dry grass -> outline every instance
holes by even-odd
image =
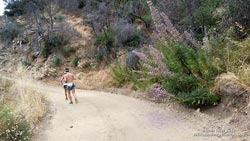
[[[45,97],[42,93],[37,92],[30,87],[31,84],[32,86],[32,81],[22,78],[17,79],[19,80],[10,80],[1,76],[0,77],[0,83],[1,81],[0,90],[1,88],[0,95],[0,130],[0,138],[2,134],[6,136],[3,138],[9,138],[12,140],[18,139],[19,138],[10,137],[11,134],[10,131],[13,131],[14,134],[17,134],[23,132],[21,129],[14,128],[20,123],[25,127],[29,128],[26,133],[27,133],[25,137],[19,137],[23,139],[26,138],[25,140],[29,140],[29,135],[31,131],[35,128],[35,124],[37,124],[45,114],[46,112],[46,104]]]
[[[8,80],[3,78],[0,76],[0,85],[1,83],[0,88],[0,92],[4,93],[9,91],[12,85],[13,85],[13,81]]]
[[[66,20],[65,22],[76,30],[80,35],[80,37],[72,39],[73,40],[71,44],[72,47],[84,47],[88,46],[92,35],[91,32],[91,28],[85,25],[84,25],[82,17],[78,17],[70,15],[65,14],[65,18]]]
[[[92,90],[97,89],[102,89],[106,87],[111,87],[110,84],[111,82],[112,84],[113,79],[112,77],[109,69],[106,69],[98,71],[93,71],[86,73],[80,73],[76,75],[77,80],[76,81],[77,88]]]
[[[33,124],[37,122],[39,122],[40,118],[45,114],[46,110],[45,100],[45,96],[41,93],[37,92],[29,87],[32,85],[32,81],[25,79],[18,79],[20,80],[16,80],[10,92],[15,98],[16,101],[14,105],[13,104],[16,113],[25,117],[28,122]]]
[[[247,85],[250,86],[250,65],[246,65],[244,66],[240,69],[238,70],[238,74],[237,75],[242,82]]]

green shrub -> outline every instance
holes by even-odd
[[[199,88],[189,93],[180,93],[176,95],[177,99],[185,104],[186,104],[191,107],[195,107],[206,106],[219,104],[218,103],[220,99],[220,96],[217,94],[212,92],[207,88]]]
[[[74,48],[70,47],[69,49],[68,47],[68,52],[73,53],[77,52],[76,51]]]
[[[132,83],[134,85],[133,88],[136,89],[146,90],[148,87],[149,86],[154,83],[157,82],[157,78],[156,80],[154,77],[152,77],[143,71],[139,71],[139,72],[133,70],[131,67],[118,64],[112,67],[111,68],[112,75],[114,79],[115,85],[119,87],[123,85],[124,85]]]
[[[79,9],[83,9],[85,7],[86,3],[84,0],[80,0],[78,6]]]
[[[44,46],[42,49],[42,56],[46,58],[56,50],[61,50],[67,43],[68,45],[69,40],[68,38],[63,35],[65,34],[58,34],[52,33],[50,34],[45,37]]]
[[[70,58],[71,53],[69,52],[67,48],[63,48],[62,47],[61,52],[63,56],[68,58],[69,56]]]
[[[114,44],[114,35],[112,31],[106,31],[108,32],[103,32],[98,35],[95,40],[95,44],[98,45],[102,45],[106,46],[109,51],[113,46]]]
[[[126,61],[125,59],[126,63],[126,66],[128,66],[135,70],[139,70],[139,57],[133,53],[132,52],[128,52],[126,55]]]
[[[43,47],[41,53],[44,58],[48,58],[51,53],[52,55],[52,49],[49,47]]]
[[[105,61],[107,61],[108,62],[113,55],[114,57],[114,51],[113,53],[114,45],[114,33],[112,31],[108,30],[109,31],[104,31],[98,35],[97,36],[95,40],[96,50],[96,54],[95,56],[98,62]]]
[[[6,15],[11,17],[23,15],[27,12],[25,8],[27,6],[26,2],[27,3],[26,1],[9,1],[6,6],[5,9],[4,14],[6,14]]]
[[[142,18],[145,23],[147,28],[149,28],[151,26],[152,20],[151,14],[146,14],[142,16]]]
[[[62,21],[66,18],[62,15],[57,15],[53,17],[55,18],[54,19],[58,21]]]
[[[160,80],[164,88],[172,94],[178,100],[190,106],[197,107],[205,105],[213,105],[219,101],[220,97],[216,94],[212,92],[208,89],[213,86],[215,77],[218,75],[218,71],[216,69],[213,65],[212,60],[204,51],[200,50],[194,50],[187,45],[183,43],[179,42],[172,42],[170,41],[165,45],[160,46],[160,50],[161,50],[166,59],[165,63],[170,71],[175,74],[171,77],[165,77]]]
[[[103,61],[104,59],[104,52],[103,54],[102,50],[99,50],[96,55],[95,57],[96,57],[97,62],[99,62],[99,63]]]
[[[56,66],[60,66],[62,61],[61,57],[59,56],[55,56],[53,59],[55,67]]]
[[[176,74],[180,74],[187,75],[191,76],[197,80],[201,86],[210,86],[211,82],[213,84],[214,79],[218,73],[217,69],[213,66],[212,59],[202,50],[198,50],[196,51],[191,48],[187,45],[183,43],[179,42],[170,42],[166,45],[160,46],[160,49],[162,52],[167,61],[165,62],[170,71]]]
[[[71,57],[69,56],[77,51],[73,48],[71,46],[70,48],[66,47],[62,47],[64,48],[61,48],[61,52],[64,57]]]
[[[191,75],[176,74],[172,77],[166,79],[168,80],[163,80],[163,82],[162,82],[165,89],[169,90],[167,91],[173,94],[177,94],[181,92],[184,93],[189,93],[198,88],[199,86],[199,82],[196,78]]]
[[[74,57],[72,62],[72,66],[77,67],[78,65],[79,58],[76,54],[75,57]]]
[[[9,43],[12,42],[13,39],[17,37],[18,37],[18,36],[20,32],[20,30],[17,24],[13,22],[8,22],[10,23],[6,23],[3,28],[0,28],[0,39],[5,42]]]
[[[29,61],[25,60],[26,61],[22,61],[22,65],[25,66],[29,66],[30,65]]]
[[[147,4],[147,1],[143,0],[135,0],[137,1],[129,0],[124,0],[120,1],[113,1],[111,2],[115,9],[120,9],[116,12],[119,12],[119,15],[123,15],[122,16],[127,18],[130,21],[134,21],[136,19],[141,19],[144,23],[147,26],[145,27],[150,27],[151,23],[151,16],[149,8]]]
[[[198,9],[195,10],[193,16],[194,14],[194,21],[193,21],[196,27],[195,32],[197,33],[196,35],[197,39],[201,41],[203,38],[206,32],[202,31],[201,26],[205,26],[207,29],[208,30],[213,26],[215,26],[218,19],[215,18],[214,13],[215,9],[219,7],[221,3],[221,1],[219,0],[204,0],[201,4]]]
[[[111,68],[112,71],[112,75],[117,85],[120,86],[121,84],[125,84],[132,81],[130,78],[132,75],[132,70],[129,70],[131,69],[125,67],[125,66],[120,65],[116,65]]]
[[[125,45],[123,46],[132,46],[132,47],[136,46],[140,43],[142,39],[142,35],[141,34],[137,32],[136,34],[129,38],[121,44]]]

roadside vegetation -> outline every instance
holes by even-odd
[[[134,61],[138,67],[135,69],[130,64],[120,65],[112,67],[113,76],[117,86],[128,83],[133,83],[136,89],[140,89],[146,91],[155,102],[163,102],[170,97],[191,107],[200,107],[212,105],[216,105],[220,102],[221,96],[217,91],[214,91],[215,81],[216,77],[223,73],[232,72],[236,74],[245,84],[249,84],[248,74],[249,64],[249,52],[248,54],[249,40],[248,35],[243,37],[242,34],[248,34],[245,29],[249,28],[249,24],[245,24],[246,20],[236,16],[234,12],[240,6],[233,2],[212,0],[214,1],[204,1],[193,10],[189,12],[190,21],[186,20],[183,22],[190,22],[192,30],[187,31],[184,25],[177,22],[174,27],[173,20],[168,15],[158,10],[162,7],[156,8],[153,3],[149,1],[148,3],[153,19],[154,32],[151,36],[152,44],[144,46],[139,51],[135,49],[132,53],[140,58],[139,62],[135,59]],[[232,21],[225,27],[225,23],[224,18],[231,17]],[[217,10],[224,11],[220,14]],[[225,3],[228,7],[222,7]],[[239,35],[238,32],[246,32]],[[155,2],[156,6],[159,3]],[[178,3],[178,1],[171,4]],[[243,26],[243,22],[244,21],[245,26]],[[180,17],[185,15],[180,15]],[[241,30],[237,28],[242,28]]]
[[[44,95],[31,89],[27,85],[32,83],[22,79],[14,81],[10,80],[3,77],[0,77],[1,86],[0,99],[0,139],[15,141],[27,141],[31,140],[32,134],[35,128],[36,124],[39,123],[46,112],[46,104]]]

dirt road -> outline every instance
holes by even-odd
[[[204,127],[211,124],[212,119],[199,117],[193,118],[196,112],[192,113],[188,115],[176,112],[167,108],[162,108],[152,103],[120,95],[101,92],[78,90],[76,91],[80,103],[71,105],[65,99],[62,88],[60,87],[36,85],[36,89],[47,93],[46,96],[50,102],[52,111],[50,120],[43,124],[44,128],[32,139],[35,141],[198,141],[211,140],[215,141],[220,140],[228,140],[220,137],[203,135],[204,131]]]

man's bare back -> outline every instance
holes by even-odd
[[[71,73],[68,72],[64,75],[66,83],[73,83],[74,79],[74,75]]]

